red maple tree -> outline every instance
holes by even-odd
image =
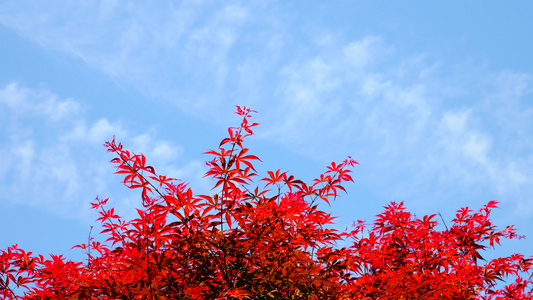
[[[243,117],[240,127],[231,127],[217,149],[205,153],[213,156],[206,176],[214,179],[213,195],[197,195],[182,181],[157,174],[152,166],[147,165],[145,155],[130,153],[114,140],[104,144],[116,157],[112,160],[127,187],[140,190],[143,209],[137,209],[138,217],[132,220],[124,220],[106,205],[107,199],[98,199],[91,205],[98,211],[107,240],[105,244],[91,240],[86,244],[74,246],[87,252],[86,262],[67,261],[62,255],[45,258],[14,246],[0,252],[0,296],[6,299],[533,299],[531,275],[532,260],[520,254],[484,261],[479,253],[482,249],[494,247],[501,239],[518,237],[513,226],[500,230],[490,220],[490,213],[497,203],[492,201],[476,212],[465,208],[458,211],[449,228],[438,230],[434,215],[418,218],[406,210],[402,203],[390,203],[371,225],[360,220],[351,230],[340,231],[332,227],[334,216],[319,209],[319,202],[329,203],[344,189],[343,184],[351,180],[350,171],[357,162],[350,158],[328,166],[326,172],[309,184],[281,171],[270,172],[261,179],[253,166],[258,159],[243,144],[245,138],[253,134],[252,128],[258,124],[249,122],[253,110],[237,107],[237,114]]]

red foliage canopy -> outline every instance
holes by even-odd
[[[85,250],[88,258],[83,262],[67,261],[63,256],[51,256],[49,260],[14,246],[0,252],[0,295],[6,299],[332,299],[532,299],[531,259],[518,254],[483,262],[479,251],[500,244],[500,239],[517,237],[513,226],[500,230],[489,220],[490,213],[497,203],[492,201],[476,212],[465,208],[458,211],[449,228],[438,230],[434,215],[418,218],[406,210],[402,203],[390,203],[371,226],[360,220],[351,230],[339,231],[332,226],[334,217],[318,208],[319,201],[330,203],[351,179],[350,170],[357,162],[350,158],[327,167],[327,171],[309,184],[278,170],[258,180],[254,162],[258,160],[243,144],[245,138],[253,134],[252,128],[258,124],[248,122],[254,110],[238,107],[237,114],[243,117],[240,127],[229,127],[229,137],[222,140],[218,149],[205,152],[214,158],[206,164],[211,168],[205,175],[215,180],[213,195],[194,195],[184,182],[155,173],[154,167],[146,165],[145,155],[131,153],[113,140],[104,145],[117,156],[112,160],[127,187],[140,190],[143,209],[138,209],[138,218],[126,221],[106,206],[108,201],[97,198],[91,207],[99,211],[104,233],[108,237],[105,245],[91,239],[87,244],[73,246]],[[509,277],[515,280],[505,286]]]

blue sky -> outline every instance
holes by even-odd
[[[229,127],[239,123],[233,107],[242,104],[260,112],[253,119],[261,124],[247,146],[263,160],[259,171],[282,169],[308,181],[320,174],[331,161],[342,161],[348,154],[360,162],[354,172],[355,183],[348,186],[348,193],[331,206],[341,228],[359,219],[371,220],[389,201],[402,201],[418,216],[440,212],[449,223],[458,208],[468,206],[476,209],[493,199],[502,203],[492,218],[503,227],[515,223],[526,240],[504,243],[506,251],[533,254],[533,96],[533,20],[530,16],[533,6],[530,2],[395,1],[172,1],[145,2],[135,1],[19,1],[0,1],[0,208],[0,249],[16,243],[35,253],[62,253],[71,258],[83,257],[79,251],[67,251],[71,246],[84,242],[97,216],[88,205],[97,195],[108,198],[122,216],[133,216],[133,208],[141,203],[137,193],[122,186],[102,145],[114,135],[130,150],[144,153],[159,173],[187,180],[198,194],[209,193],[210,181],[201,177],[206,170],[201,153],[217,146]]]

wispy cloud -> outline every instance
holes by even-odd
[[[113,1],[76,1],[68,5],[60,6],[49,4],[41,6],[37,9],[27,9],[30,5],[15,5],[5,4],[0,6],[0,24],[16,29],[20,33],[46,47],[60,50],[82,59],[88,64],[110,76],[138,89],[148,96],[174,102],[183,110],[193,114],[212,109],[212,97],[220,94],[227,89],[227,84],[237,75],[247,70],[245,65],[237,69],[228,63],[228,57],[238,55],[234,49],[235,43],[249,37],[241,37],[242,27],[251,22],[249,9],[254,6],[245,7],[236,3],[222,3],[207,11],[202,1],[183,1],[178,4],[172,1],[161,2],[157,5],[143,4],[135,1],[121,2],[119,6]],[[265,47],[262,41],[259,46],[253,47]]]
[[[379,35],[344,36],[326,28],[305,33],[290,30],[290,18],[283,14],[278,4],[247,4],[237,1],[207,5],[194,1],[175,4],[169,1],[151,5],[133,2],[93,1],[56,7],[49,4],[33,10],[25,5],[2,4],[0,22],[41,44],[79,57],[98,70],[156,99],[175,103],[183,111],[216,122],[227,117],[221,112],[238,103],[248,105],[262,112],[266,138],[323,163],[350,154],[361,162],[361,180],[386,194],[391,199],[416,198],[421,202],[430,195],[445,198],[482,189],[525,208],[530,201],[533,164],[532,78],[532,74],[492,69],[483,64],[430,59],[426,53],[398,54],[394,45]],[[76,127],[80,134],[96,140],[101,132],[109,132],[107,128],[116,126],[113,122],[103,120]],[[151,142],[153,155],[169,162],[180,149],[168,144]],[[19,142],[24,159],[37,156],[32,139]],[[142,149],[148,136],[138,135],[136,141]]]
[[[445,198],[456,193],[467,192],[461,203],[473,190],[488,191],[503,201],[531,202],[528,196],[533,179],[532,162],[533,139],[530,134],[533,124],[531,117],[532,75],[505,71],[490,70],[480,64],[463,85],[456,86],[444,81],[441,72],[448,76],[465,76],[436,63],[426,62],[423,56],[395,59],[393,47],[387,47],[380,38],[367,37],[362,40],[335,45],[335,51],[323,51],[313,56],[288,65],[284,68],[282,84],[279,89],[282,100],[278,104],[280,120],[269,132],[270,137],[300,153],[327,161],[346,153],[361,160],[365,182],[376,187],[385,186],[386,197],[400,200],[424,198],[428,193],[439,198]],[[384,60],[397,61],[389,66],[375,65]],[[475,83],[475,89],[467,85]]]
[[[196,160],[177,168],[174,160],[181,155],[181,147],[165,140],[159,139],[154,129],[148,129],[147,133],[136,133],[130,129],[126,131],[121,123],[104,119],[90,120],[86,114],[87,107],[72,99],[62,99],[57,95],[44,89],[32,89],[12,83],[0,89],[0,137],[3,141],[0,150],[3,162],[0,166],[0,200],[19,204],[39,207],[71,218],[87,217],[89,212],[89,203],[98,195],[113,198],[124,213],[130,213],[132,206],[139,206],[138,196],[125,195],[121,197],[124,188],[120,183],[120,176],[112,175],[114,171],[102,143],[117,134],[134,152],[145,152],[151,162],[160,171],[194,181],[202,176],[198,173],[204,171]]]

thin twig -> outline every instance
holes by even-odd
[[[446,228],[446,230],[449,230],[447,225],[440,212],[438,212],[438,213]]]
[[[90,229],[88,237],[88,248],[87,253],[88,257],[87,262],[87,267],[90,268],[91,249],[91,235],[93,227],[94,226],[90,226]]]

